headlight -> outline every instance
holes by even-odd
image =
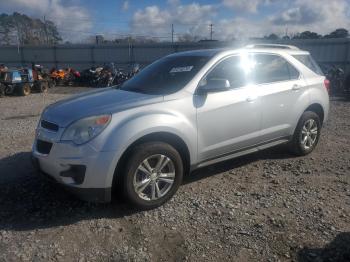
[[[98,116],[94,116],[81,119],[71,124],[65,131],[62,136],[61,141],[71,141],[78,145],[85,143],[91,140],[98,135],[107,127],[111,120],[112,116],[110,115],[102,115]]]

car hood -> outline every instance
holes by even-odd
[[[61,127],[65,127],[75,121],[85,117],[104,114],[111,114],[131,108],[163,101],[163,96],[159,95],[151,95],[120,90],[113,88],[108,88],[95,91],[84,93],[55,103],[47,107],[43,112],[42,119],[58,124]]]

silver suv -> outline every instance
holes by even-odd
[[[182,182],[183,175],[197,168],[285,143],[298,155],[305,155],[313,151],[319,139],[321,128],[327,118],[329,105],[328,84],[320,69],[309,53],[292,46],[255,45],[235,50],[206,50],[177,53],[165,57],[151,64],[130,80],[119,86],[88,92],[48,106],[43,112],[38,126],[32,151],[34,163],[40,171],[88,201],[111,201],[113,191],[122,192],[131,203],[141,208],[151,208],[161,205],[172,197]]]

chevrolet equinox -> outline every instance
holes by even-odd
[[[278,145],[287,144],[294,153],[300,156],[311,153],[319,141],[322,124],[326,121],[329,108],[328,83],[318,65],[308,53],[290,45],[249,45],[240,49],[230,50],[224,49],[191,51],[172,54],[156,61],[129,80],[118,86],[87,92],[50,105],[42,112],[32,150],[33,162],[40,172],[58,182],[86,201],[108,202],[112,197],[112,190],[120,192],[135,206],[146,209],[156,207],[168,201],[176,192],[182,181],[183,175],[195,169]]]

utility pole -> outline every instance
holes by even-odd
[[[46,18],[45,15],[43,19],[44,23],[44,29],[45,33],[46,43],[47,45],[49,41],[48,40],[47,26],[46,22]]]
[[[209,25],[210,31],[210,40],[213,40],[213,24],[211,24]]]
[[[172,24],[171,27],[171,33],[172,43],[174,43],[174,24]]]
[[[17,30],[17,35],[16,33],[17,39],[17,51],[19,55],[20,53],[20,43],[21,45],[20,40],[21,40],[20,35],[19,26],[17,21],[15,21],[16,26]]]
[[[19,55],[20,53],[20,42],[18,28],[17,30],[17,51]]]

